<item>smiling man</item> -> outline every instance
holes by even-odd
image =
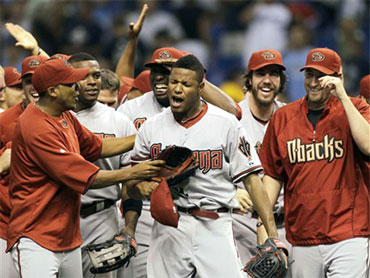
[[[262,143],[266,128],[272,115],[278,109],[284,105],[284,104],[276,100],[277,96],[284,91],[287,78],[284,72],[286,68],[283,63],[281,53],[273,49],[266,49],[253,52],[249,60],[247,71],[245,75],[245,88],[252,93],[239,103],[242,111],[242,118],[240,121],[249,136],[251,145],[258,153]],[[244,215],[233,214],[233,233],[243,262],[249,261],[256,251],[257,231],[260,231],[257,226],[258,220],[252,217],[251,212]],[[278,228],[279,236],[289,248],[289,245],[285,239],[283,196],[282,191],[279,198],[274,208],[274,215],[276,224]],[[237,184],[241,188],[238,192],[239,199],[243,207],[244,198],[249,198],[245,191],[242,183]]]
[[[77,107],[77,82],[85,79],[89,72],[88,68],[75,69],[67,61],[60,59],[49,59],[39,66],[32,77],[32,83],[40,99],[35,105],[30,104],[19,118],[14,133],[10,171],[9,199],[11,206],[7,238],[7,251],[10,251],[20,277],[71,277],[82,278],[81,248],[82,244],[79,226],[81,194],[85,194],[88,189],[100,189],[133,179],[141,179],[156,176],[160,168],[153,162],[139,165],[126,169],[107,171],[101,170],[91,162],[103,157],[115,156],[131,150],[134,137],[114,138],[102,138],[93,134],[80,124],[76,118],[68,111]]]
[[[341,71],[341,57],[334,51],[327,48],[315,48],[308,53],[305,66],[300,70],[304,72],[306,97],[286,105],[275,112],[271,119],[265,135],[260,153],[260,157],[265,173],[263,180],[271,200],[275,203],[281,188],[284,184],[284,203],[287,240],[292,244],[292,256],[291,277],[342,277],[365,278],[369,272],[367,264],[369,239],[369,203],[369,190],[364,181],[360,168],[363,157],[370,155],[370,115],[369,106],[359,98],[352,98],[348,96],[343,86]]]
[[[133,162],[137,163],[143,160],[155,159],[166,146],[173,145],[184,146],[192,150],[194,155],[200,159],[199,168],[194,176],[190,177],[183,190],[174,196],[174,202],[180,214],[178,229],[154,221],[148,257],[148,277],[244,277],[240,260],[233,240],[231,211],[240,207],[234,197],[236,193],[236,187],[233,182],[243,182],[267,228],[269,236],[278,237],[271,208],[267,195],[257,174],[260,170],[259,160],[254,149],[249,147],[249,138],[235,116],[200,99],[205,86],[204,75],[204,68],[195,56],[189,54],[179,59],[172,67],[168,87],[168,98],[170,106],[160,114],[147,120],[140,128],[132,155]],[[135,196],[149,197],[142,183],[128,185],[128,191]]]

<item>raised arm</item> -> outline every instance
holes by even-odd
[[[49,58],[49,56],[45,51],[40,48],[37,41],[33,35],[29,32],[25,30],[20,26],[16,24],[10,23],[6,23],[5,26],[8,31],[13,37],[13,38],[17,41],[15,45],[23,48],[30,51],[32,56],[33,55],[38,55],[43,56],[47,58]]]
[[[322,87],[326,87],[331,89],[330,93],[339,99],[343,106],[348,119],[351,132],[353,138],[356,144],[360,151],[366,155],[370,156],[370,125],[367,121],[356,108],[348,96],[341,81],[340,77],[328,76],[324,76],[319,79],[321,83]]]
[[[144,4],[141,11],[140,15],[136,23],[131,22],[129,26],[128,36],[129,40],[120,58],[115,71],[119,79],[121,80],[121,77],[125,76],[129,77],[133,77],[134,73],[134,68],[135,54],[139,35],[148,9],[148,5]]]
[[[219,88],[213,84],[206,80],[205,81],[205,85],[204,89],[202,93],[202,98],[203,98],[208,102],[219,107],[220,108],[238,117],[239,118],[240,111],[236,102]]]

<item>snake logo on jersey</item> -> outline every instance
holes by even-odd
[[[140,130],[139,129],[142,125],[147,119],[148,118],[144,117],[142,118],[136,118],[134,121],[134,125],[136,129],[136,130]]]
[[[251,151],[249,142],[245,139],[244,135],[243,137],[240,137],[240,140],[238,148],[249,160],[252,159],[251,155]]]
[[[203,175],[207,173],[211,170],[220,169],[222,169],[223,165],[223,151],[221,150],[195,150],[194,152],[193,150],[193,155],[199,163],[198,169],[202,171]],[[153,159],[157,159],[161,153],[162,145],[161,143],[159,143],[151,145],[150,152],[152,160]]]
[[[329,163],[336,159],[342,158],[344,154],[343,141],[338,139],[334,137],[329,138],[329,135],[324,135],[323,141],[304,144],[301,138],[296,138],[287,142],[287,147],[289,159],[290,163],[293,164],[309,162],[323,160],[328,160]]]

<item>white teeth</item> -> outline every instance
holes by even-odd
[[[156,83],[155,88],[158,93],[163,93],[167,91],[168,87],[166,84],[157,84]]]
[[[273,89],[269,88],[262,88],[260,89],[264,92],[269,92]]]
[[[39,94],[37,93],[33,93],[31,94],[33,98],[38,98],[39,96]]]

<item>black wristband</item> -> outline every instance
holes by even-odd
[[[131,211],[136,211],[139,215],[140,216],[141,214],[143,202],[140,200],[130,199],[128,199],[123,202],[123,214],[124,216],[126,212]]]
[[[263,226],[263,222],[257,222],[256,226],[257,228]]]

